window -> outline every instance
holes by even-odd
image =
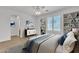
[[[60,23],[61,19],[60,21],[60,16],[54,16],[54,20],[53,18],[54,22],[53,21],[54,25],[53,28],[54,26],[54,31],[60,31]]]
[[[60,29],[60,23],[61,19],[60,18],[62,17],[58,16],[53,16],[55,17],[48,17],[47,26],[48,31],[52,30],[56,31],[60,31],[61,27]]]

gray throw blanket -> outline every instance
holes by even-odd
[[[29,53],[34,53],[38,52],[39,47],[41,43],[47,40],[46,38],[50,37],[50,35],[46,35],[42,36],[38,38],[33,39],[30,43],[26,48],[26,51]]]

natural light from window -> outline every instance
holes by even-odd
[[[61,27],[60,29],[61,21],[61,17],[59,16],[55,16],[53,17],[48,17],[47,22],[47,30],[50,31],[60,31]]]

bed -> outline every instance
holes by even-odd
[[[43,46],[43,44],[46,44],[46,42],[48,42],[47,45],[49,45],[50,48],[49,49],[51,48],[50,44],[48,44],[48,43],[51,43],[52,44],[52,42],[54,42],[53,45],[55,50],[57,44],[54,44],[54,43],[57,43],[57,39],[62,36],[60,34],[45,34],[45,35],[40,35],[40,36],[35,37],[28,40],[28,43],[26,44],[26,47],[24,49],[25,52],[27,52],[27,53],[37,53],[37,52],[41,52],[46,49],[42,49],[42,51],[41,51],[41,48]],[[47,52],[49,52],[48,50]],[[53,41],[52,40],[53,39]],[[53,51],[55,51],[53,50]],[[49,42],[48,41],[49,41]],[[45,42],[45,43],[44,42]],[[46,48],[47,49],[47,48]],[[46,51],[45,52],[46,52]]]
[[[28,44],[27,42],[25,49],[24,47],[24,52],[29,53],[66,53],[61,51],[64,51],[63,46],[64,48],[65,44],[63,45],[59,45],[58,42],[59,38],[61,38],[63,34],[44,34],[46,35],[42,35],[29,39]],[[74,38],[74,41],[72,45],[71,43],[72,47],[70,49],[70,46],[69,46],[70,50],[69,51],[65,50],[67,53],[71,52],[73,49],[75,44],[74,43],[76,40],[73,36],[72,39]],[[69,43],[66,44],[66,47],[68,48],[67,44],[68,46],[71,40],[69,42]],[[68,39],[71,39],[69,37],[67,40],[68,43]]]

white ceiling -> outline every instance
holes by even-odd
[[[33,15],[34,8],[32,7],[34,6],[9,6],[7,7],[7,6],[5,7],[9,9],[12,10],[19,12],[25,13],[29,15]],[[47,10],[48,10],[48,14],[49,13],[62,9],[67,7],[65,6],[66,7],[63,6],[45,6],[44,10]],[[44,12],[43,10],[43,15],[44,13]]]

